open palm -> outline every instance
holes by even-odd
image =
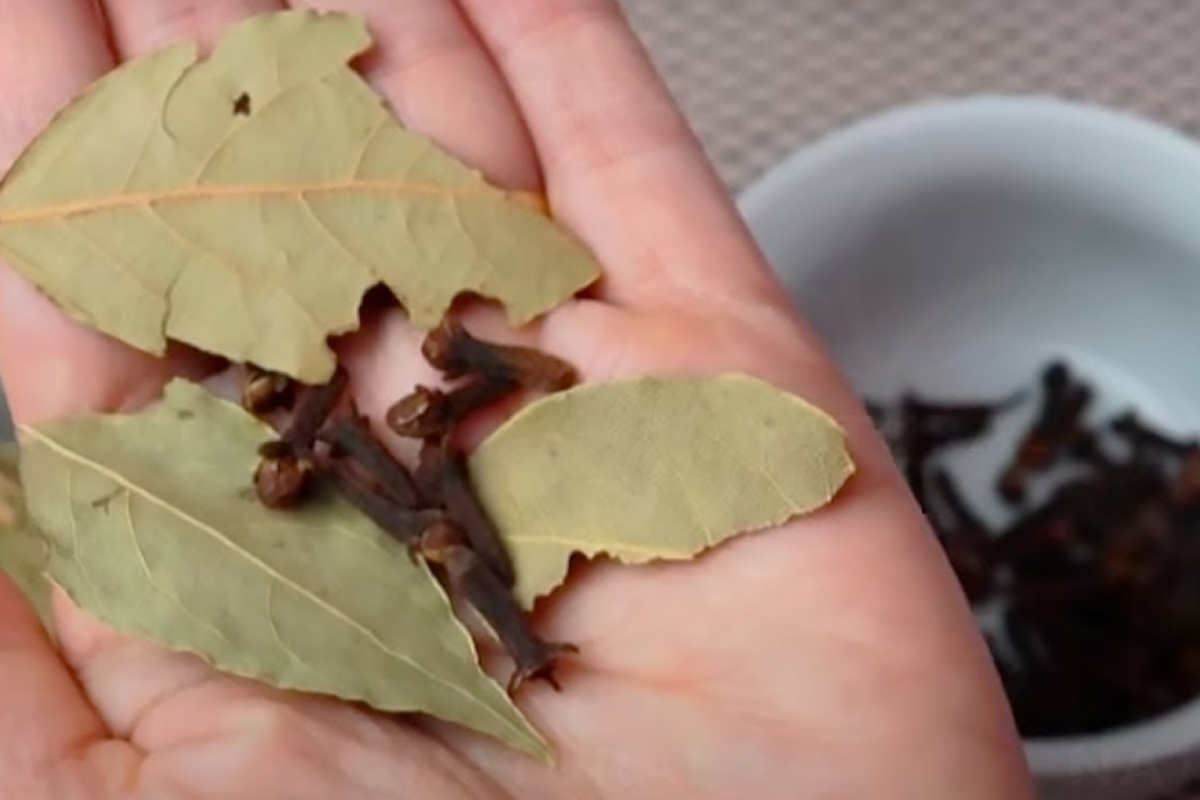
[[[521,692],[520,705],[552,742],[558,761],[549,768],[471,733],[425,720],[399,720],[326,698],[287,693],[223,675],[196,659],[113,633],[56,594],[59,647],[50,645],[9,583],[0,580],[0,796],[28,798],[188,797],[205,798],[713,797],[1027,798],[1027,779],[1004,700],[952,576],[857,402],[772,280],[699,149],[614,6],[609,0],[330,0],[317,5],[365,12],[380,45],[362,67],[404,120],[507,186],[545,190],[555,215],[583,238],[606,268],[594,296],[570,302],[520,336],[575,363],[588,381],[649,372],[747,371],[810,398],[845,424],[860,471],[832,507],[772,532],[743,536],[691,563],[628,568],[603,563],[576,570],[567,586],[538,610],[537,625],[545,638],[575,641],[584,652],[561,667],[562,694],[535,683]],[[247,14],[278,9],[282,0],[0,0],[0,165],[8,163],[64,100],[115,63],[183,37],[210,41],[223,26]],[[160,363],[69,322],[39,294],[6,271],[0,274],[0,363],[14,413],[22,421],[141,404],[154,396],[171,370],[202,374],[207,364],[185,353]],[[391,310],[339,345],[361,407],[375,417],[413,382],[433,377],[416,355],[416,332]],[[467,311],[475,329],[505,336],[493,310],[482,306]]]

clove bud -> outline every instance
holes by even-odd
[[[399,435],[412,438],[438,438],[446,436],[453,426],[477,410],[499,400],[516,390],[517,383],[505,380],[494,380],[484,376],[449,391],[419,385],[410,393],[392,405],[386,413],[386,421],[390,429]]]
[[[243,382],[241,401],[245,409],[256,414],[265,414],[278,408],[290,405],[294,398],[295,384],[288,376],[250,366]]]
[[[347,382],[346,372],[340,366],[329,383],[317,386],[305,387],[296,403],[292,418],[278,439],[263,443],[259,448],[260,462],[254,474],[255,490],[261,502],[267,507],[280,508],[296,504],[305,496],[308,484],[308,475],[312,468],[312,449],[317,432],[340,398]]]
[[[475,372],[493,381],[516,383],[526,388],[551,392],[567,388],[576,382],[577,376],[574,368],[567,362],[534,348],[499,344],[475,338],[458,322],[446,317],[438,327],[429,332],[422,345],[422,352],[428,362],[451,379]]]
[[[262,457],[254,475],[255,491],[261,503],[270,508],[285,508],[295,505],[303,499],[307,491],[312,467],[310,462],[289,453],[276,457]]]
[[[1092,397],[1091,389],[1082,383],[1074,382],[1065,364],[1056,361],[1045,369],[1042,376],[1043,396],[1041,409],[1033,425],[1018,444],[1013,458],[1001,474],[998,484],[999,493],[1007,502],[1015,504],[1024,500],[1028,480],[1032,474],[1043,471],[1052,465],[1082,431],[1082,416]]]

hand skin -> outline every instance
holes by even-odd
[[[636,567],[590,564],[538,610],[537,627],[546,639],[576,642],[583,654],[560,669],[561,695],[538,683],[524,689],[519,703],[554,745],[558,762],[549,768],[470,733],[426,720],[398,720],[325,698],[282,692],[219,674],[199,661],[112,632],[56,594],[60,646],[51,646],[8,581],[0,581],[0,798],[424,798],[828,798],[1011,799],[1032,797],[1027,773],[1002,692],[951,572],[858,402],[773,280],[702,153],[614,4],[606,0],[328,0],[317,5],[365,12],[379,45],[361,66],[403,119],[505,185],[545,191],[553,212],[591,247],[607,270],[598,288],[517,335],[505,331],[494,308],[470,308],[466,318],[474,330],[542,347],[576,364],[587,381],[646,373],[746,371],[813,400],[844,423],[860,470],[830,508],[773,531],[743,536],[692,562]],[[8,165],[62,103],[114,64],[183,37],[209,44],[225,25],[243,16],[280,7],[279,0],[0,0],[0,165]],[[169,373],[203,374],[208,362],[182,352],[161,363],[73,323],[6,268],[0,274],[0,366],[15,416],[26,422],[89,410],[137,407],[155,396]],[[371,315],[363,331],[338,343],[361,407],[377,420],[404,387],[433,378],[417,355],[418,336],[395,310]]]

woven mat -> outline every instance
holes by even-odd
[[[1037,93],[1090,101],[1137,112],[1194,133],[1200,131],[1200,2],[1187,0],[791,0],[623,0],[626,11],[729,186],[737,192],[788,152],[826,133],[885,108],[922,99],[983,93]]]
[[[791,151],[827,133],[886,108],[932,98],[987,93],[1046,94],[1103,104],[1139,113],[1194,134],[1200,133],[1200,0],[790,0],[623,0],[626,12],[731,190],[739,191]],[[1200,788],[1190,788],[1153,800],[1200,800]]]

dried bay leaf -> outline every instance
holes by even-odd
[[[52,630],[50,603],[51,584],[44,574],[50,556],[46,542],[27,512],[18,469],[19,450],[15,443],[7,442],[0,445],[0,567],[11,579],[32,605],[47,630]]]
[[[606,554],[633,564],[658,559],[687,559],[734,534],[776,525],[826,504],[854,471],[841,427],[823,411],[805,401],[746,375],[730,374],[707,378],[652,378],[584,385],[540,399],[509,419],[477,448],[470,460],[473,483],[509,548],[517,575],[515,593],[525,607],[563,582],[571,553]]]
[[[347,61],[367,49],[370,41],[361,19],[346,15],[288,11],[251,18],[228,31],[207,60],[197,62],[193,46],[177,46],[127,63],[100,80],[66,108],[20,157],[0,186],[0,255],[75,317],[143,350],[161,354],[169,337],[240,362],[249,361],[311,383],[325,381],[335,366],[325,337],[358,327],[357,306],[365,289],[381,281],[401,300],[415,325],[433,327],[459,292],[469,291],[501,301],[513,325],[523,323],[560,303],[596,278],[599,269],[583,246],[544,215],[527,196],[501,191],[418,135],[403,129]]]
[[[148,637],[172,649],[197,653],[224,670],[281,686],[359,700],[387,711],[421,711],[485,732],[533,755],[547,757],[546,745],[497,684],[481,670],[469,635],[453,614],[447,597],[427,568],[332,492],[324,492],[296,512],[266,510],[249,486],[259,444],[273,436],[269,428],[233,404],[218,399],[197,385],[179,379],[168,385],[162,402],[134,415],[96,415],[21,427],[22,470],[29,506],[50,544],[49,573],[80,605],[118,629]]]

